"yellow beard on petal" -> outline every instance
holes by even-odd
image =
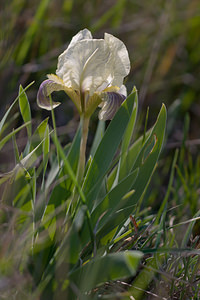
[[[66,93],[72,101],[73,101],[77,108],[80,114],[81,111],[81,107],[80,98],[79,92],[74,90],[73,89],[68,87],[65,85],[63,80],[58,76],[54,74],[48,74],[47,76],[49,79],[62,86],[63,91],[67,92]]]

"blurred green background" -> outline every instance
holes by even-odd
[[[126,79],[126,83],[129,93],[135,84],[139,92],[139,106],[140,110],[138,128],[143,130],[146,111],[149,105],[149,113],[148,128],[154,123],[162,102],[166,104],[168,111],[168,120],[167,139],[165,151],[172,150],[181,145],[184,135],[185,116],[191,120],[187,132],[187,139],[194,139],[189,144],[194,155],[198,152],[200,120],[200,103],[199,98],[200,86],[199,82],[200,66],[200,0],[173,0],[169,1],[159,0],[145,1],[133,0],[98,0],[94,1],[88,0],[37,0],[33,1],[27,0],[2,0],[0,6],[0,92],[1,98],[0,113],[1,117],[8,106],[14,99],[18,92],[19,84],[24,87],[34,80],[34,85],[27,91],[32,110],[33,119],[34,123],[51,114],[38,108],[36,102],[36,96],[39,85],[46,77],[47,73],[55,73],[58,57],[66,48],[72,37],[80,30],[86,27],[92,32],[94,37],[103,38],[104,31],[116,36],[124,42],[129,52],[131,61],[131,72]],[[78,116],[71,101],[67,101],[67,96],[61,92],[53,95],[55,100],[63,100],[61,105],[56,111],[56,117],[59,135],[64,139],[69,140],[74,136],[78,122]],[[94,116],[90,132],[90,139],[92,139],[96,124],[97,116]],[[7,154],[7,148],[4,154],[3,163]],[[21,144],[23,148],[23,135]],[[16,118],[15,122],[21,122]],[[11,161],[7,158],[7,163]]]
[[[131,63],[131,71],[125,82],[129,93],[135,84],[139,93],[139,112],[134,139],[144,131],[147,108],[149,107],[148,129],[154,124],[162,103],[167,106],[168,113],[166,139],[157,169],[145,194],[138,206],[144,223],[143,215],[152,220],[159,210],[162,204],[166,205],[167,217],[163,214],[170,226],[176,223],[189,220],[196,214],[200,206],[200,157],[199,153],[200,137],[200,83],[200,0],[194,0],[90,0],[0,0],[0,120],[18,93],[19,85],[26,87],[30,82],[35,81],[27,92],[31,107],[34,129],[47,115],[51,124],[51,114],[37,107],[36,100],[37,91],[42,81],[46,79],[46,74],[55,73],[58,57],[66,48],[72,37],[81,29],[88,28],[95,38],[102,38],[105,32],[113,34],[124,42],[129,52]],[[53,95],[55,101],[61,100],[62,104],[55,111],[59,138],[64,145],[71,141],[79,123],[79,117],[72,103],[62,91]],[[9,171],[15,165],[12,140],[1,150],[0,159],[0,174]],[[17,105],[15,110],[6,125],[3,135],[4,136],[23,123]],[[27,140],[25,127],[17,136],[17,143],[19,151],[23,151]],[[192,247],[199,248],[199,239],[197,246],[195,240],[200,234],[200,222],[196,222],[192,234],[194,239],[191,243]],[[88,148],[90,147],[97,123],[97,112],[91,121]],[[178,277],[177,289],[182,289],[179,279],[183,279],[184,268],[181,260],[180,269],[173,273],[173,278]],[[177,228],[175,242],[179,245],[185,233],[185,227]],[[198,283],[199,277],[198,265],[195,260],[191,265],[191,269],[197,268],[197,279],[191,275],[193,283]],[[166,281],[160,285],[160,279],[157,283],[162,294],[166,287]],[[167,273],[171,274],[171,265],[168,260],[164,269]],[[188,290],[187,285],[183,290],[183,294]],[[175,153],[175,148],[179,148],[179,154]],[[171,294],[174,294],[172,285]],[[146,211],[141,212],[144,207]],[[175,156],[173,167],[172,162]]]
[[[35,84],[31,91],[30,99],[33,109],[37,109],[35,105],[35,99],[37,88],[48,72],[55,72],[58,56],[67,46],[73,35],[85,27],[92,31],[93,35],[97,38],[103,37],[104,32],[108,32],[123,40],[129,50],[132,68],[127,80],[127,85],[130,92],[133,85],[137,86],[140,96],[140,106],[144,107],[148,105],[153,111],[158,109],[163,100],[168,106],[178,98],[181,100],[181,113],[190,112],[195,121],[199,119],[200,109],[198,98],[199,93],[200,49],[200,4],[198,0],[179,0],[165,1],[155,0],[151,1],[123,0],[99,0],[95,1],[87,0],[42,0],[38,1],[22,0],[3,0],[1,5],[0,42],[0,79],[1,109],[12,100],[20,83],[24,86],[34,79]],[[192,135],[196,136],[195,129]]]

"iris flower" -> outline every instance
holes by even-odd
[[[117,110],[126,97],[126,89],[123,84],[124,78],[130,72],[130,63],[128,53],[124,43],[117,38],[105,32],[104,39],[93,39],[90,30],[84,29],[73,37],[67,49],[59,56],[56,74],[47,75],[48,79],[41,83],[37,96],[37,102],[40,107],[49,110],[58,106],[60,102],[50,102],[49,95],[53,92],[63,90],[69,96],[76,106],[80,115],[89,118],[97,107],[100,106],[99,119],[104,120],[112,119]]]

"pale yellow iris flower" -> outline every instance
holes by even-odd
[[[99,119],[104,120],[111,119],[119,107],[126,97],[126,89],[123,84],[124,78],[130,72],[130,63],[128,53],[124,43],[117,38],[105,32],[104,39],[93,39],[90,30],[84,29],[73,37],[67,49],[59,56],[56,74],[47,75],[48,79],[43,82],[39,89],[37,97],[37,102],[40,107],[49,110],[58,106],[59,102],[50,103],[49,95],[54,91],[64,90],[74,103],[78,110],[80,115],[84,115],[89,118],[96,108],[100,105]]]

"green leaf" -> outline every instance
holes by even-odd
[[[100,120],[99,120],[97,128],[94,139],[91,149],[90,154],[93,158],[94,156],[94,155],[96,151],[96,149],[97,149],[102,138],[105,130],[105,122]]]
[[[10,177],[14,176],[15,180],[24,175],[24,172],[28,174],[28,172],[27,170],[35,163],[38,158],[42,153],[42,148],[44,140],[41,140],[43,141],[36,146],[38,147],[36,147],[17,164],[13,170],[8,173],[9,177]]]
[[[46,208],[45,213],[42,218],[42,224],[44,224],[44,228],[48,231],[50,239],[53,240],[56,232],[56,218],[54,214],[55,214],[55,206],[53,205],[48,205]],[[51,217],[51,218],[49,217],[50,215]]]
[[[56,178],[59,178],[60,182],[60,184],[56,186],[53,190],[50,198],[49,203],[53,203],[57,206],[61,204],[63,200],[66,201],[66,200],[70,195],[73,189],[74,185],[74,184],[68,173],[68,170],[63,162],[59,168],[58,161],[54,161],[53,163],[50,171],[47,178],[45,189],[48,189],[53,182]],[[66,149],[63,150],[67,158],[74,173],[76,173],[76,171],[78,163],[80,147],[81,133],[80,127],[75,136],[70,148],[66,154]],[[67,176],[68,177],[62,180],[62,178],[66,177]],[[62,159],[61,157],[61,161],[62,163]]]
[[[106,283],[107,281],[121,279],[136,275],[139,262],[143,255],[140,251],[125,251],[125,252],[121,252],[107,255],[102,257],[95,258],[90,261],[82,266],[78,269],[70,274],[69,279],[77,286],[78,286],[81,292],[85,292],[90,290],[100,284]]]
[[[144,294],[155,275],[162,265],[165,257],[163,254],[158,254],[154,256],[149,258],[148,257],[146,264],[144,268],[138,275],[134,281],[133,280],[132,286],[129,291],[130,293],[134,298],[135,299],[140,300],[144,299]]]
[[[133,134],[133,131],[135,126],[138,108],[138,97],[136,88],[134,88],[133,91],[135,97],[133,111],[125,133],[123,137],[121,151],[121,155],[119,163],[119,181],[120,181],[127,176],[128,163],[127,158],[128,149],[130,145],[131,138]]]
[[[16,138],[14,134],[13,137],[13,148],[15,156],[15,164],[19,163],[20,159],[20,157],[18,147],[16,140]]]
[[[183,248],[187,246],[190,238],[191,238],[191,236],[193,229],[194,226],[197,221],[196,217],[197,218],[200,217],[200,209],[193,217],[194,220],[192,221],[191,222],[188,227],[186,231],[182,241],[181,246]]]
[[[160,218],[167,204],[171,191],[174,178],[174,176],[175,168],[178,157],[178,152],[179,154],[178,148],[175,152],[175,154],[173,160],[171,169],[170,176],[168,184],[167,191],[164,198],[162,203],[157,213],[156,219],[155,221],[155,225],[158,225],[160,221]]]
[[[81,198],[83,203],[86,203],[86,199],[84,194],[79,184],[78,183],[74,172],[67,157],[66,156],[64,151],[60,143],[56,137],[54,136],[52,136],[53,141],[56,146],[56,148],[58,152],[59,157],[62,159],[64,165],[65,171],[66,169],[66,174],[68,174],[71,180],[74,185],[75,186],[76,186]]]
[[[83,190],[85,195],[87,199],[87,204],[90,211],[93,206],[94,201],[98,193],[103,179],[110,166],[114,156],[123,136],[129,122],[134,106],[135,96],[133,92],[123,103],[116,114],[113,119],[110,123],[97,149],[93,159],[88,169],[83,185]]]
[[[130,146],[126,155],[126,160],[122,162],[121,163],[123,169],[126,170],[126,174],[123,176],[127,175],[126,176],[130,173],[137,158],[141,150],[143,143],[143,136],[142,136],[139,138]],[[107,184],[108,190],[110,190],[112,188],[114,180],[115,180],[118,168],[118,164],[112,171],[108,177]],[[147,134],[146,132],[146,139],[150,136],[151,132],[151,130],[148,130]],[[125,164],[125,167],[122,165]]]
[[[14,126],[12,125],[17,123],[19,119],[18,119],[20,115],[20,113],[21,112],[17,111],[11,115],[10,116],[8,120],[7,120],[3,126],[2,130],[0,134],[0,136],[3,136],[3,134],[5,131],[5,130],[13,127]]]
[[[20,92],[17,98],[16,98],[7,111],[2,119],[0,123],[0,134],[2,133],[2,129],[9,114],[12,109],[18,100],[20,95],[22,94]],[[29,84],[23,91],[24,92],[35,82],[33,82]]]
[[[78,164],[80,148],[81,134],[81,128],[80,126],[74,138],[71,146],[67,155],[67,159],[69,162],[72,169],[75,175],[76,173]],[[70,180],[69,178],[65,184],[65,188],[68,189],[70,188],[72,192],[73,186],[73,180]],[[62,171],[61,175],[65,175],[68,174],[67,167],[66,169],[64,164],[63,173]]]
[[[126,201],[121,201],[117,212],[115,213],[101,230],[99,233],[101,237],[109,232],[119,225],[119,229],[128,218],[130,214],[132,214],[134,206],[137,203],[144,192],[150,180],[154,170],[162,148],[164,138],[166,122],[166,109],[163,104],[159,114],[159,115],[150,135],[143,146],[140,152],[135,161],[134,166],[132,166],[132,170],[139,168],[138,175],[135,182],[132,187],[135,191],[135,193],[129,197]]]
[[[27,96],[22,86],[20,84],[19,93],[19,104],[20,110],[24,123],[25,123],[29,122],[27,126],[27,131],[29,139],[31,138],[32,133],[31,116],[31,112],[30,107]]]
[[[131,173],[123,180],[109,192],[103,200],[95,209],[92,213],[91,218],[94,226],[98,221],[100,221],[98,227],[99,228],[101,228],[109,219],[113,214],[115,212],[119,209],[121,200],[122,202],[126,200],[126,196],[130,191],[137,177],[138,173],[138,168]],[[101,218],[101,220],[98,219]]]
[[[47,125],[44,136],[43,149],[43,179],[42,186],[44,186],[44,180],[47,166],[48,162],[49,153],[50,147],[50,143],[49,130],[49,126]]]
[[[16,129],[14,130],[3,138],[0,142],[0,150],[2,149],[6,142],[10,141],[8,140],[10,139],[18,132],[25,127],[27,127],[28,123],[26,123]]]
[[[27,178],[24,176],[19,178],[15,178],[15,181],[13,181],[12,188],[8,193],[8,194],[13,195],[12,200],[14,206],[19,208],[25,211],[29,211],[31,210],[32,200],[29,199],[32,199],[31,194],[31,187],[29,183]],[[27,204],[28,203],[30,204]]]
[[[88,208],[84,205],[80,207],[80,208],[75,216],[74,220],[68,220],[70,224],[63,223],[63,235],[64,233],[62,240],[57,249],[56,253],[57,254],[53,257],[57,264],[69,263],[73,265],[76,265],[78,261],[80,256],[80,252],[83,250],[80,238],[80,234],[79,233],[85,221],[85,216],[87,209]],[[50,223],[51,220],[53,216],[53,211],[54,207],[52,204],[51,207],[47,209],[50,210],[52,214],[48,215],[49,211],[45,216],[45,219]],[[55,211],[54,214],[55,216]]]
[[[32,136],[31,141],[31,145],[30,150],[32,151],[36,146],[37,148],[38,143],[40,143],[45,137],[46,129],[48,125],[47,126],[48,122],[48,119],[50,118],[47,118],[41,122],[36,129]]]
[[[55,186],[52,191],[48,202],[44,207],[40,206],[37,211],[37,218],[38,220],[42,217],[44,221],[49,219],[49,222],[44,228],[48,229],[48,225],[50,226],[49,232],[51,240],[54,237],[56,222],[60,215],[56,215],[56,219],[53,215],[53,212],[62,207],[61,212],[60,210],[61,217],[65,217],[66,207],[72,191],[72,188],[75,184],[70,175],[71,173],[75,172],[78,164],[79,152],[80,148],[81,132],[80,127],[77,132],[71,145],[69,145],[63,150],[57,139],[56,141],[54,136],[53,139],[54,143],[58,143],[57,148],[59,152],[60,160],[61,164],[59,165],[57,159],[54,160],[52,164],[51,169],[48,175],[45,187],[46,193],[54,181]],[[70,230],[71,234],[67,232],[67,244],[70,245],[69,250],[69,259],[70,263],[76,263],[78,258],[80,245],[78,234],[75,227]],[[58,253],[61,253],[63,246],[62,246]],[[51,218],[54,222],[50,222]],[[74,243],[75,245],[73,249]],[[65,250],[69,248],[67,247]]]
[[[118,209],[120,205],[120,201],[126,201],[126,196],[127,194],[131,189],[137,177],[138,172],[138,168],[131,173],[122,181],[110,191],[100,203],[94,210],[91,215],[91,221],[94,229],[94,233],[97,234],[102,228],[110,219]],[[89,237],[87,229],[87,225],[85,224],[82,229],[81,235],[82,239],[82,243],[84,243],[88,242]]]

